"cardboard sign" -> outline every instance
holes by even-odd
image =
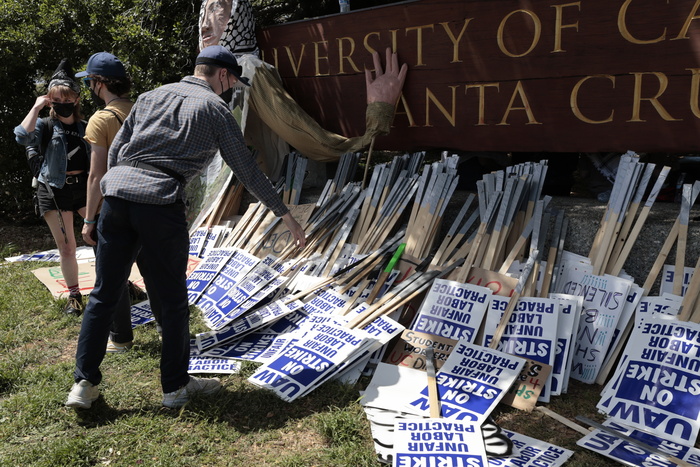
[[[457,343],[457,341],[436,336],[407,329],[402,334],[402,340],[397,341],[392,350],[386,354],[384,361],[394,365],[398,365],[407,366],[414,369],[425,371],[426,367],[426,352],[427,348],[432,348],[434,352],[434,360],[436,369],[440,369],[449,356]]]
[[[475,467],[488,465],[480,428],[480,426],[470,423],[433,418],[428,419],[416,418],[410,419],[396,420],[394,428],[394,444],[393,467],[432,466]]]
[[[514,383],[508,390],[507,394],[502,398],[502,403],[521,410],[529,411],[533,410],[549,378],[552,368],[551,366],[543,363],[528,359],[525,363]]]
[[[468,342],[474,342],[484,315],[489,306],[492,293],[489,288],[442,279],[436,279],[433,283],[423,302],[410,328],[416,331],[431,334],[453,340],[464,340]]]
[[[633,331],[626,350],[626,358],[616,371],[612,395],[606,392],[597,407],[620,423],[649,432],[678,443],[694,443],[700,429],[700,350],[700,324],[674,321],[656,315],[644,320],[641,326]]]
[[[616,461],[623,465],[634,467],[643,466],[673,467],[677,464],[658,454],[609,432],[599,429],[595,429],[589,434],[577,441],[577,445],[598,453]],[[700,466],[700,450],[689,446],[656,436],[640,430],[636,430],[608,419],[602,424],[626,436],[686,462],[691,465]]]
[[[525,363],[523,359],[491,349],[482,347],[460,340],[448,359],[436,375],[443,418],[470,421],[481,424],[503,397],[515,381]],[[428,384],[422,384],[420,394],[410,402],[408,410],[416,410],[425,415],[429,414]]]
[[[270,225],[278,219],[270,211],[259,228],[250,238],[254,241],[263,241],[259,249],[256,253],[258,256],[273,255],[278,256],[283,253],[294,240],[291,233],[283,222],[278,221],[276,226],[262,238],[260,237]],[[295,220],[302,226],[306,225],[315,208],[315,204],[307,204],[303,205],[288,205],[289,210]]]

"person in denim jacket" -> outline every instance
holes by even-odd
[[[80,315],[83,309],[82,296],[79,289],[73,211],[84,217],[85,213],[90,146],[84,139],[86,125],[81,116],[79,86],[74,80],[68,62],[64,59],[54,73],[49,83],[47,94],[38,97],[23,121],[14,130],[17,142],[27,147],[29,152],[42,153],[43,159],[37,179],[39,183],[37,191],[40,214],[48,224],[59,251],[61,270],[70,293],[64,311],[69,314]],[[50,108],[49,119],[39,119],[39,113],[46,107]],[[52,131],[50,139],[44,136],[45,131]]]

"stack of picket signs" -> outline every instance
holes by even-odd
[[[361,402],[369,420],[379,459],[398,465],[562,465],[573,452],[496,426],[489,416],[499,403],[527,411],[566,393],[570,378],[586,383],[605,384],[599,407],[610,419],[592,432],[569,421],[587,435],[579,445],[633,465],[660,465],[670,454],[700,466],[692,446],[700,426],[700,378],[694,378],[699,366],[700,276],[685,264],[689,212],[700,190],[700,184],[685,186],[681,212],[644,284],[640,286],[622,269],[669,170],[642,163],[633,152],[622,157],[610,200],[587,258],[564,250],[569,221],[541,192],[547,169],[546,161],[522,164],[483,176],[450,223],[444,222],[446,209],[458,183],[456,155],[425,165],[423,153],[401,155],[374,167],[368,183],[353,181],[360,156],[352,153],[342,157],[337,172],[314,204],[298,205],[304,159],[290,156],[286,179],[278,185],[293,214],[305,228],[308,243],[303,250],[295,249],[283,224],[258,202],[250,205],[240,218],[205,225],[192,233],[189,253],[195,264],[187,278],[189,302],[200,310],[209,329],[192,340],[191,373],[234,373],[242,360],[260,364],[247,381],[292,403],[331,379],[353,384],[364,376]],[[135,306],[134,324],[149,320],[148,302]],[[660,273],[662,277],[659,297],[648,296]],[[664,260],[676,245],[676,264],[664,266]]]

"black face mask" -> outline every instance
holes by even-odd
[[[231,102],[233,97],[233,88],[229,88],[228,90],[218,95],[226,102],[229,106]]]
[[[67,118],[73,115],[75,107],[75,103],[52,103],[52,107],[56,114],[62,117]]]
[[[103,106],[105,105],[105,101],[101,98],[98,95],[94,90],[95,89],[91,88],[90,89],[91,98],[95,104],[99,106]]]

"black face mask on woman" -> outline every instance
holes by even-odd
[[[67,118],[73,115],[75,107],[75,103],[52,103],[52,107],[56,114],[62,117]]]

